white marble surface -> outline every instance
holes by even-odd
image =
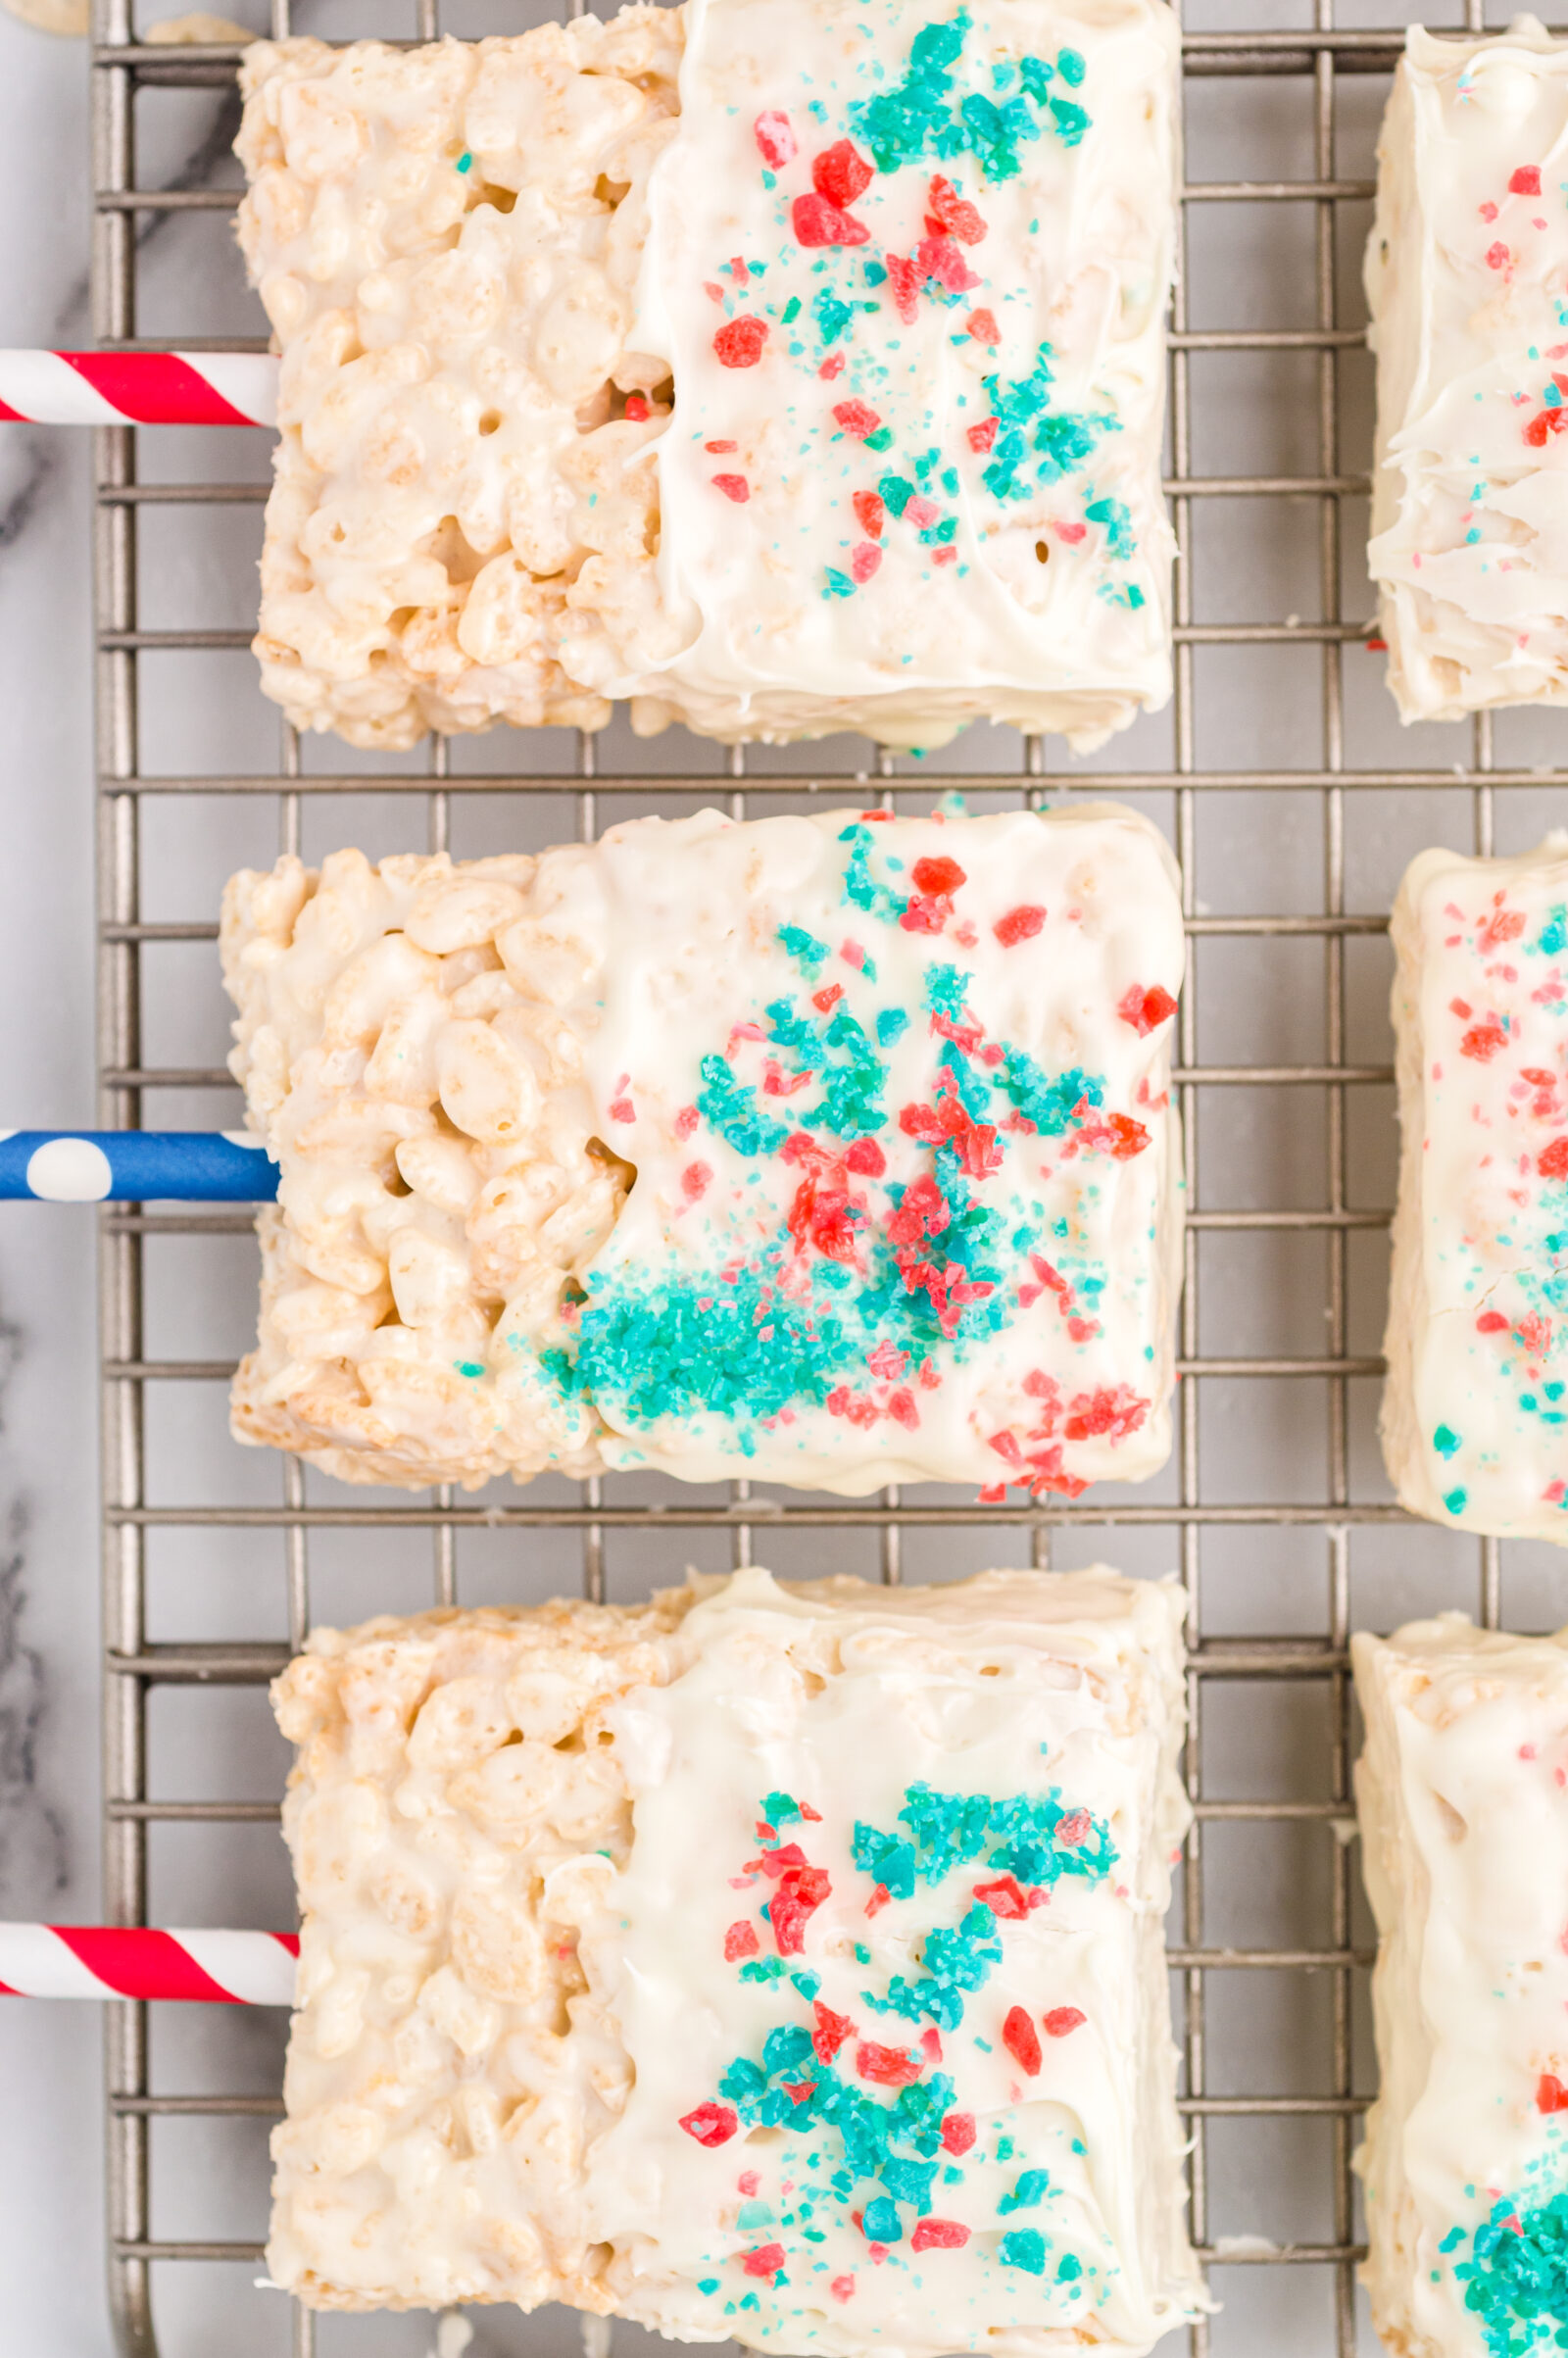
[[[98,1906],[94,1304],[87,1212],[0,1206],[0,1913],[92,1919]],[[93,1113],[88,442],[0,427],[0,630],[9,858],[0,866],[0,976],[13,1019],[0,1033],[0,1122],[86,1123]],[[111,2349],[103,2289],[99,2027],[90,2009],[0,2002],[0,2349],[98,2355]],[[0,20],[0,339],[15,344],[86,340],[86,68],[81,49]],[[1202,945],[1197,993],[1203,1062],[1314,1060],[1326,1054],[1321,944],[1219,938]],[[1206,912],[1305,912],[1321,909],[1326,839],[1319,797],[1240,792],[1205,799],[1199,817],[1197,893]],[[1329,1334],[1322,1238],[1259,1234],[1202,1240],[1201,1349],[1224,1355],[1322,1352]],[[1205,1498],[1321,1499],[1330,1439],[1320,1384],[1205,1383],[1200,1419]],[[1198,1200],[1211,1206],[1323,1203],[1328,1132],[1318,1092],[1213,1090],[1202,1105]],[[1201,207],[1188,282],[1197,324],[1302,326],[1314,316],[1310,207]],[[1314,763],[1323,739],[1315,650],[1200,651],[1198,760],[1240,769]],[[1315,506],[1206,501],[1192,533],[1200,618],[1276,619],[1318,612]],[[1317,470],[1312,358],[1274,354],[1194,364],[1198,471]],[[1213,1829],[1207,1940],[1324,1941],[1334,1837],[1325,1826]],[[1211,2232],[1218,2237],[1331,2238],[1327,2126],[1219,2124],[1211,2135]],[[143,749],[148,767],[271,766],[277,732],[241,654],[149,663]],[[1210,2009],[1213,2088],[1326,2089],[1327,1981],[1259,1974],[1217,1977]],[[283,1628],[279,1548],[270,1536],[193,1533],[158,1546],[150,1582],[155,1635],[277,1637]],[[1210,1793],[1228,1797],[1327,1794],[1322,1691],[1229,1689],[1212,1696],[1203,1758]],[[1207,1533],[1200,1556],[1209,1630],[1321,1632],[1328,1612],[1328,1546],[1312,1529]],[[244,623],[253,592],[254,511],[148,520],[142,594],[148,621]],[[159,1707],[151,1767],[157,1793],[274,1794],[283,1759],[254,1692]],[[1299,82],[1200,82],[1190,97],[1194,177],[1311,175],[1310,85]],[[149,809],[146,915],[209,916],[228,867],[272,855],[277,813],[264,802]],[[251,2237],[266,2218],[260,2129],[161,2131],[154,2232]],[[155,1844],[154,1906],[168,1920],[280,1921],[288,1887],[274,1835],[259,1826]],[[149,1407],[149,1477],[155,1498],[277,1500],[276,1464],[227,1442],[217,1387],[157,1386]],[[150,1257],[149,1350],[219,1358],[244,1346],[255,1256],[244,1241]],[[156,2292],[165,2351],[276,2358],[289,2344],[283,2302],[249,2288],[250,2268],[163,2270]],[[145,332],[255,327],[220,223],[206,216],[144,239]],[[1351,1614],[1372,1625],[1476,1597],[1477,1549],[1439,1533],[1364,1529],[1351,1541]],[[1220,2268],[1219,2358],[1261,2344],[1280,2358],[1327,2358],[1333,2329],[1327,2271]],[[1382,909],[1409,853],[1432,839],[1471,847],[1469,796],[1355,795],[1345,813],[1347,906]],[[277,2024],[229,2015],[159,2024],[159,2084],[187,2089],[275,2086]],[[336,1620],[424,1598],[430,1547],[368,1536],[312,1548],[317,1613]],[[216,1062],[225,1022],[210,950],[148,958],[150,1060]],[[1371,657],[1347,653],[1347,761],[1452,764],[1467,751],[1459,730],[1398,731]],[[457,1552],[466,1597],[536,1596],[576,1577],[565,1544],[477,1532]],[[421,803],[370,795],[307,809],[307,851],[353,839],[377,852],[423,842]],[[204,93],[149,111],[143,168],[151,178],[222,154],[216,96]],[[1350,1093],[1350,1202],[1386,1205],[1394,1172],[1391,1092]],[[1348,1056],[1386,1060],[1387,948],[1372,938],[1347,948]],[[468,853],[572,824],[570,811],[454,797],[454,848]],[[612,1593],[724,1559],[717,1541],[672,1533],[611,1545]],[[1179,1559],[1170,1525],[1065,1539],[1056,1559],[1161,1572]],[[1565,1618],[1560,1556],[1505,1550],[1505,1610],[1524,1627]],[[1348,1348],[1374,1352],[1382,1326],[1385,1242],[1375,1231],[1350,1240]],[[908,1543],[909,1578],[1024,1558],[1021,1535],[1007,1530]],[[428,2320],[329,2321],[320,2349],[409,2358],[431,2347]],[[479,2319],[475,2354],[572,2351],[567,2320]],[[1340,171],[1366,174],[1382,84],[1361,78],[1345,89]],[[1373,1439],[1374,1384],[1352,1386],[1349,1456],[1354,1497],[1386,1496]],[[1346,360],[1343,465],[1366,466],[1369,370]],[[1498,809],[1499,846],[1533,842],[1562,808],[1544,787]],[[1521,715],[1498,724],[1498,760],[1560,761],[1563,734]],[[1168,759],[1169,718],[1147,721],[1089,768]],[[321,0],[321,29],[413,28],[368,0]],[[1355,500],[1346,504],[1345,612],[1370,612]],[[864,1560],[831,1541],[791,1541],[774,1561],[783,1574]],[[1361,207],[1342,218],[1341,319],[1354,321]],[[230,1099],[152,1100],[146,1117],[215,1123]],[[154,471],[194,470],[205,453],[191,436],[144,454]],[[215,437],[210,464],[256,474],[258,443]],[[536,758],[501,737],[465,750],[489,770]],[[975,768],[1016,756],[975,732],[956,758]],[[1305,22],[1295,0],[1258,0],[1250,21]],[[851,769],[862,751],[843,740],[822,749],[823,768]],[[1247,23],[1243,0],[1215,0],[1205,23]],[[453,28],[479,30],[478,0],[454,0]],[[673,738],[651,752],[655,769],[694,758]],[[483,24],[529,22],[523,10],[489,9]],[[1169,1472],[1145,1497],[1174,1500]]]

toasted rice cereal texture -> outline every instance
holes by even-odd
[[[279,1727],[299,1748],[282,1814],[302,1906],[300,1968],[285,2082],[286,2121],[273,2133],[274,2205],[267,2264],[274,2282],[323,2309],[440,2307],[456,2301],[564,2301],[602,2313],[612,2303],[600,2276],[609,2252],[587,2238],[582,2153],[624,2106],[632,2070],[605,1999],[610,1978],[583,1925],[603,1916],[602,1886],[631,1849],[631,1799],[604,1715],[629,1688],[662,1684],[671,1673],[668,1642],[694,1597],[672,1591],[636,1609],[560,1602],[533,1609],[444,1611],[315,1634],[271,1690]]]
[[[555,1010],[591,977],[593,953],[557,933],[533,909],[539,862],[519,854],[454,865],[447,855],[392,857],[374,869],[360,852],[341,851],[315,873],[287,856],[269,874],[241,870],[226,887],[220,937],[225,981],[239,1010],[230,1066],[245,1090],[250,1120],[282,1167],[277,1204],[260,1216],[264,1262],[259,1344],[240,1366],[232,1395],[232,1427],[239,1440],[284,1448],[347,1481],[477,1486],[499,1472],[588,1474],[600,1466],[595,1413],[541,1377],[538,1353],[566,1339],[560,1312],[565,1288],[612,1226],[625,1191],[625,1169],[595,1145],[577,1037]]]
[[[658,619],[652,548],[658,520],[654,469],[623,463],[661,429],[667,404],[640,422],[612,418],[615,392],[653,392],[667,367],[624,349],[646,221],[647,175],[674,126],[682,10],[632,6],[607,24],[590,15],[514,36],[398,51],[372,41],[338,49],[310,38],[254,44],[243,63],[244,119],[236,148],[251,184],[239,210],[239,240],[282,352],[275,482],[267,513],[258,655],[266,691],[301,729],[330,729],[364,748],[406,748],[425,733],[546,723],[598,727],[611,708],[561,667],[557,644]]]

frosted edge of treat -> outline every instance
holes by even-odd
[[[1488,860],[1433,848],[1411,861],[1395,902],[1391,931],[1397,962],[1392,996],[1401,1145],[1380,1429],[1386,1464],[1402,1505],[1449,1527],[1568,1544],[1563,1501],[1568,1474],[1568,1396],[1555,1369],[1563,1257],[1568,1251],[1568,834],[1554,833],[1529,854]]]
[[[510,37],[398,53],[376,43],[259,42],[245,58],[240,242],[283,354],[274,488],[268,505],[258,654],[265,688],[297,724],[387,750],[498,721],[602,726],[617,694],[645,732],[679,718],[718,738],[777,740],[858,726],[901,746],[937,747],[975,716],[1061,730],[1083,751],[1169,697],[1170,537],[1160,486],[1164,313],[1173,260],[1179,43],[1163,0],[1013,0],[999,72],[1029,42],[1030,88],[968,93],[1006,132],[993,153],[950,107],[961,148],[929,147],[863,205],[891,259],[842,288],[852,359],[842,383],[819,382],[824,357],[785,326],[781,256],[774,356],[760,369],[719,368],[706,339],[733,311],[733,246],[777,241],[816,142],[792,83],[804,145],[788,169],[766,172],[750,136],[755,104],[679,113],[685,11],[635,8]],[[686,228],[722,251],[670,253],[680,329],[659,338],[649,298],[649,204],[667,165],[716,209]],[[846,394],[868,417],[890,355],[920,337],[913,386],[884,405],[902,439],[876,459],[829,414]],[[793,468],[784,508],[805,517],[800,564],[761,547],[769,489]],[[910,272],[912,323],[875,343],[891,264]],[[685,422],[746,378],[753,402],[731,433]],[[849,511],[847,476],[859,463],[882,516],[874,534]],[[787,334],[816,402],[795,445]],[[712,569],[751,548],[751,591],[729,606]],[[788,269],[864,272],[863,256],[836,243]],[[732,60],[744,86],[800,45],[764,37],[764,60]],[[919,25],[879,0],[900,57]],[[977,192],[993,215],[973,244],[961,210]],[[736,443],[740,474],[700,455],[708,441]],[[692,22],[730,25],[742,0],[717,0]],[[688,393],[674,417],[663,399],[672,362]],[[812,38],[831,40],[832,16],[813,0]],[[944,219],[922,218],[940,178]],[[855,333],[874,343],[858,378]],[[1053,258],[1050,290],[1032,257]]]
[[[1366,1736],[1355,1778],[1364,1880],[1380,1937],[1372,1987],[1380,2086],[1354,2164],[1365,2185],[1370,2246],[1363,2270],[1376,2330],[1388,2347],[1411,2358],[1494,2358],[1498,2348],[1531,2347],[1561,2324],[1561,2252],[1568,2185],[1561,2107],[1568,2104],[1568,1967],[1563,1942],[1568,1865],[1563,1792],[1568,1697],[1568,1634],[1525,1639],[1477,1629],[1461,1614],[1406,1625],[1387,1641],[1360,1633],[1350,1643]]]
[[[1568,44],[1553,40],[1535,17],[1520,16],[1507,30],[1474,41],[1449,40],[1411,25],[1380,137],[1377,206],[1363,266],[1377,368],[1377,443],[1368,565],[1380,591],[1379,630],[1389,649],[1388,679],[1403,720],[1450,719],[1502,704],[1568,702],[1568,449],[1559,436],[1568,383],[1568,246],[1557,155],[1568,127]]]
[[[339,1476],[411,1485],[644,1464],[699,1481],[745,1475],[858,1495],[893,1480],[936,1479],[1077,1494],[1092,1480],[1147,1478],[1168,1455],[1184,1198],[1169,1058],[1185,952],[1174,863],[1158,831],[1113,805],[974,818],[889,819],[885,813],[628,822],[587,845],[470,862],[335,853],[315,878],[293,858],[230,883],[220,940],[250,1119],[281,1165],[277,1206],[264,1215],[262,1324],[233,1390],[235,1435],[294,1449]]]
[[[1160,1924],[1189,1810],[1175,1769],[1184,1727],[1181,1591],[1099,1569],[1077,1574],[988,1573],[953,1586],[893,1592],[847,1579],[779,1587],[762,1571],[701,1579],[641,1608],[572,1605],[437,1612],[314,1636],[273,1689],[280,1726],[299,1748],[284,1813],[304,1909],[300,1982],[275,2162],[270,2275],[315,2306],[348,2308],[562,2299],[675,2335],[852,2358],[866,2348],[1046,2350],[1077,2326],[1127,2358],[1207,2303],[1183,2226],[1182,2143]],[[952,1979],[930,1943],[938,1927],[954,1948]],[[924,1979],[922,2006],[887,2006]]]

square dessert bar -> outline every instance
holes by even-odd
[[[1561,2347],[1568,2315],[1568,1634],[1527,1639],[1475,1629],[1458,1613],[1401,1628],[1390,1641],[1357,1635],[1351,1650],[1367,1740],[1356,1777],[1364,1876],[1381,1937],[1373,1991],[1381,2089],[1356,2165],[1365,2183],[1370,2247],[1365,2272],[1377,2333],[1400,2358],[1541,2358]]]
[[[895,745],[935,747],[975,716],[1062,731],[1086,749],[1169,696],[1169,536],[1160,488],[1164,308],[1172,273],[1179,42],[1164,0],[982,0],[931,14],[905,1],[693,0],[413,52],[296,39],[247,52],[240,241],[283,354],[275,488],[268,510],[258,654],[265,687],[296,722],[374,747],[504,721],[601,724],[621,696],[645,733],[676,719],[729,741],[863,729]]]
[[[1099,1572],[985,1574],[956,1587],[888,1591],[848,1579],[787,1588],[753,1570],[632,1606],[447,1611],[316,1635],[273,1689],[280,1726],[300,1748],[284,1810],[304,1920],[268,2260],[274,2281],[322,2308],[564,2300],[677,2336],[799,2352],[1102,2349],[1130,2356],[1205,2303],[1187,2235],[1161,1922],[1187,1813],[1175,1767],[1183,1731],[1182,1592]]]
[[[1481,40],[1453,40],[1411,26],[1382,133],[1377,210],[1365,260],[1378,369],[1378,443],[1368,565],[1381,590],[1380,626],[1389,648],[1389,682],[1405,720],[1453,718],[1499,704],[1568,702],[1568,47],[1525,15],[1506,31]]]
[[[1553,835],[1530,855],[1483,860],[1432,849],[1410,864],[1392,917],[1397,966],[1394,995],[1402,1152],[1394,1250],[1382,1436],[1389,1472],[1405,1506],[1454,1526],[1495,1535],[1568,1541],[1568,836]]]
[[[700,1482],[742,1476],[859,1495],[892,1480],[940,1480],[1075,1496],[1092,1480],[1145,1478],[1167,1456],[1181,1239],[1181,1146],[1168,1082],[1184,937],[1172,860],[1152,827],[1115,806],[1068,805],[1054,812],[907,820],[874,809],[734,823],[714,812],[615,826],[596,843],[474,862],[335,854],[317,877],[292,859],[231,882],[221,936],[250,1116],[281,1166],[277,1207],[265,1212],[260,1343],[236,1380],[234,1429],[354,1479],[411,1484],[645,1466]]]

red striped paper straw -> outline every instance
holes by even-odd
[[[107,1997],[292,2006],[299,1942],[297,1934],[230,1930],[56,1926],[32,1923],[0,1924],[0,1995],[102,1999]]]
[[[77,425],[128,423],[276,426],[277,360],[266,354],[115,352],[77,353],[37,350],[0,351],[0,420]]]

